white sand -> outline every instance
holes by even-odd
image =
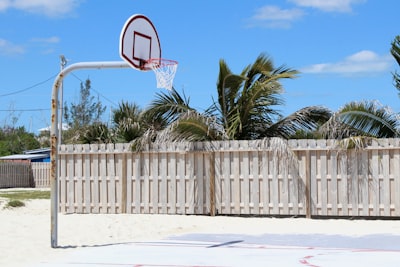
[[[59,224],[58,245],[64,248],[52,249],[50,245],[50,200],[33,200],[27,202],[25,207],[10,209],[4,209],[4,200],[0,205],[0,266],[26,266],[48,260],[74,250],[79,250],[83,246],[113,244],[122,242],[143,241],[152,241],[183,234],[192,233],[224,233],[257,235],[271,233],[276,234],[280,233],[303,234],[313,233],[358,236],[372,234],[389,234],[400,235],[400,221],[362,220],[320,220],[228,217],[220,216],[215,217],[201,216],[165,215],[104,215],[100,214],[78,215],[67,215],[59,214],[58,218]]]

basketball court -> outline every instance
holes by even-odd
[[[268,234],[257,236],[234,234],[194,234],[179,236],[173,236],[164,240],[115,244],[109,244],[73,249],[58,260],[46,262],[34,266],[39,267],[53,266],[58,267],[81,267],[85,266],[112,267],[120,266],[141,267],[183,267],[270,266],[348,266],[356,267],[381,266],[400,266],[400,236],[382,235],[373,235],[358,237],[352,237],[336,235],[309,234],[289,235]]]
[[[56,249],[63,249],[67,252],[60,258],[43,262],[33,266],[42,267],[52,266],[59,267],[98,266],[163,267],[183,267],[262,266],[375,266],[400,266],[400,236],[384,235],[376,235],[356,237],[311,234],[305,235],[278,235],[270,234],[255,236],[236,234],[190,234],[179,236],[172,236],[168,239],[114,244],[101,244],[93,246],[59,248],[57,244],[57,215],[58,211],[57,164],[57,147],[58,125],[57,118],[58,88],[64,76],[77,69],[125,68],[129,67],[141,71],[154,70],[158,88],[172,89],[174,76],[178,65],[178,61],[162,58],[159,36],[152,22],[145,15],[136,14],[129,18],[121,31],[120,42],[120,55],[124,62],[87,62],[72,64],[61,71],[54,82],[52,97],[51,158],[52,167],[51,178],[52,203],[51,214],[51,246]]]

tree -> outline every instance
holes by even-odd
[[[400,67],[400,35],[397,35],[391,44],[391,53],[397,62]],[[393,77],[396,89],[400,91],[400,74],[396,72],[394,74],[393,72]],[[400,93],[399,94],[400,96]]]
[[[81,136],[85,131],[87,127],[89,127],[94,124],[99,126],[101,123],[101,117],[107,107],[103,107],[103,106],[100,100],[91,95],[91,82],[88,78],[83,85],[83,83],[80,84],[80,97],[78,103],[71,103],[69,108],[66,102],[64,105],[64,117],[70,129],[63,133],[63,139],[67,142],[79,142],[79,140],[86,140]],[[98,133],[103,131],[101,129],[97,129]]]
[[[86,127],[85,128],[79,136],[79,137],[78,143],[89,144],[113,143],[114,140],[109,128],[104,123],[98,122],[96,122]]]
[[[142,123],[142,110],[138,105],[134,104],[130,104],[126,102],[121,102],[118,109],[113,111],[113,121],[116,138],[118,142],[129,142],[139,137],[143,134],[144,130]]]
[[[184,114],[198,113],[189,104],[189,99],[185,95],[181,96],[173,87],[168,93],[156,93],[156,99],[152,101],[147,109],[142,114],[141,121],[144,131],[143,135],[136,139],[133,144],[134,148],[139,149],[144,145],[150,142],[162,142],[180,140],[182,139],[177,126],[183,124]]]
[[[299,72],[283,66],[275,68],[272,59],[261,53],[256,59],[254,63],[246,67],[239,76],[235,75],[232,81],[228,82],[232,74],[224,61],[220,61],[220,73],[217,85],[218,91],[218,103],[214,103],[214,109],[218,111],[223,111],[216,115],[226,121],[224,128],[230,139],[258,139],[266,137],[275,137],[288,138],[300,130],[310,131],[315,130],[319,123],[328,119],[331,114],[328,109],[321,107],[306,107],[285,118],[276,107],[285,104],[282,96],[283,88],[279,80],[286,79],[294,79]]]
[[[294,78],[297,72],[284,67],[274,68],[273,64],[271,59],[261,54],[254,63],[248,66],[239,74],[232,73],[224,60],[220,60],[220,69],[217,84],[218,98],[205,112],[201,113],[190,107],[188,99],[181,96],[174,90],[168,93],[162,93],[158,95],[158,99],[154,101],[147,112],[166,119],[168,123],[168,133],[162,136],[175,140],[182,138],[189,140],[208,140],[231,139],[237,140],[244,139],[258,139],[266,137],[279,137],[288,138],[300,130],[313,131],[322,123],[328,120],[331,115],[330,111],[321,107],[307,107],[296,112],[287,117],[283,117],[275,107],[285,103],[281,97],[283,89],[278,80],[286,78]]]
[[[3,127],[0,131],[0,156],[3,156],[13,154],[19,154],[26,150],[28,150],[40,148],[40,143],[35,137],[33,133],[27,133],[24,127],[19,127],[15,128],[11,127]]]
[[[96,100],[94,96],[91,95],[91,82],[88,78],[83,85],[83,83],[80,84],[80,97],[78,103],[71,103],[70,108],[68,108],[67,104],[64,105],[65,109],[64,116],[66,121],[70,127],[74,128],[78,128],[86,126],[96,122],[100,122],[100,118],[105,111],[106,107],[103,106],[99,99]]]

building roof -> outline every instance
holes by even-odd
[[[49,126],[42,128],[38,129],[39,132],[46,132],[51,130],[51,126]],[[68,130],[70,128],[68,124],[64,123],[62,125],[62,130]]]
[[[0,157],[0,160],[31,160],[43,158],[47,158],[50,156],[47,154],[14,154],[16,155],[11,155]]]
[[[50,153],[50,148],[39,148],[41,149],[36,149],[23,151],[24,154],[43,154],[48,153],[46,154]]]

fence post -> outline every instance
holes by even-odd
[[[214,151],[211,151],[210,154],[210,196],[210,216],[214,216],[216,215],[215,202],[215,160],[215,155]]]
[[[127,201],[127,157],[126,153],[123,153],[122,162],[122,167],[121,165],[122,170],[121,179],[122,186],[121,187],[122,192],[121,193],[121,213],[126,213]]]
[[[306,197],[305,195],[306,214],[306,218],[311,218],[311,175],[310,166],[311,168],[310,151],[308,150],[306,150],[306,163],[305,161],[306,169],[306,186],[305,191]]]

